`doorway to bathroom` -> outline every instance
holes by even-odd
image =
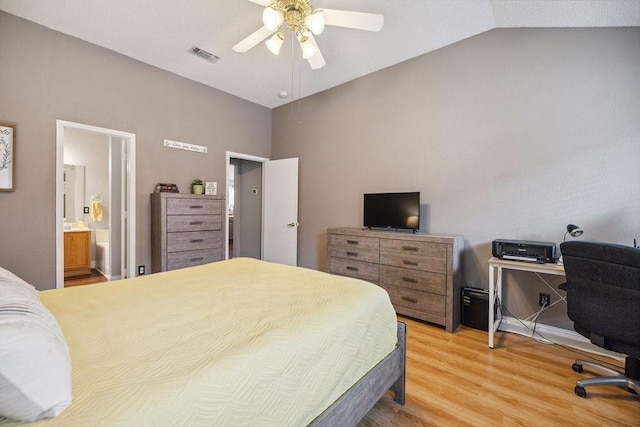
[[[58,120],[57,125],[56,176],[56,287],[60,288],[74,284],[95,283],[106,280],[115,280],[135,276],[135,134],[111,129]]]

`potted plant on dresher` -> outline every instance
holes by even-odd
[[[192,193],[200,195],[203,194],[203,181],[197,178],[192,181]]]

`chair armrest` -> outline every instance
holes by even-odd
[[[561,290],[566,291],[568,290],[567,283],[565,282],[560,284],[559,283],[558,288]]]

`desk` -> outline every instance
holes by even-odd
[[[494,348],[494,334],[500,324],[501,318],[495,318],[495,302],[496,296],[502,304],[502,285],[503,269],[533,272],[537,274],[545,274],[563,276],[565,275],[563,266],[555,263],[549,263],[541,264],[507,260],[493,257],[488,260],[489,266],[489,319],[488,330],[489,334],[488,343],[490,348]]]

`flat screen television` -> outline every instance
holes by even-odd
[[[402,193],[378,193],[364,194],[364,218],[363,222],[365,227],[374,228],[401,229],[407,229],[415,231],[419,230],[420,218],[420,192],[404,192]]]

